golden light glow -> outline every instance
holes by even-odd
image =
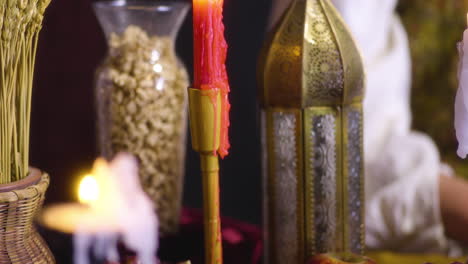
[[[205,6],[209,5],[220,4],[218,3],[222,0],[193,0],[193,5],[197,7],[201,6]]]
[[[99,186],[97,181],[93,175],[86,175],[81,181],[79,187],[78,198],[79,196],[79,201],[84,204],[91,204],[96,201],[98,200],[99,194]]]

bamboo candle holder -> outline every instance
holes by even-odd
[[[217,153],[220,143],[221,117],[221,95],[219,89],[209,90],[204,90],[189,88],[188,92],[189,96],[189,107],[190,125],[193,149],[200,154],[203,190],[204,225],[205,233],[205,263],[209,264],[222,263],[222,245],[219,194],[219,165]]]

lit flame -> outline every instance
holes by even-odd
[[[94,202],[98,200],[99,194],[99,187],[98,183],[96,179],[93,175],[87,175],[80,181],[78,196],[81,203],[90,205]]]

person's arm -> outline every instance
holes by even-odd
[[[444,224],[445,232],[448,237],[464,244],[468,245],[468,182],[462,179],[453,177],[441,176],[440,179],[440,203],[442,218]]]

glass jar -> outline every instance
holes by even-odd
[[[186,106],[187,102],[186,91],[189,84],[187,72],[175,53],[175,41],[177,33],[188,11],[188,4],[172,1],[123,1],[100,1],[93,4],[95,12],[108,41],[108,53],[103,63],[97,70],[95,91],[97,116],[98,142],[100,153],[103,157],[110,159],[119,152],[128,152],[136,156],[140,163],[140,178],[145,191],[152,198],[160,220],[160,231],[164,234],[172,233],[177,230],[181,205],[185,152],[187,115]]]

